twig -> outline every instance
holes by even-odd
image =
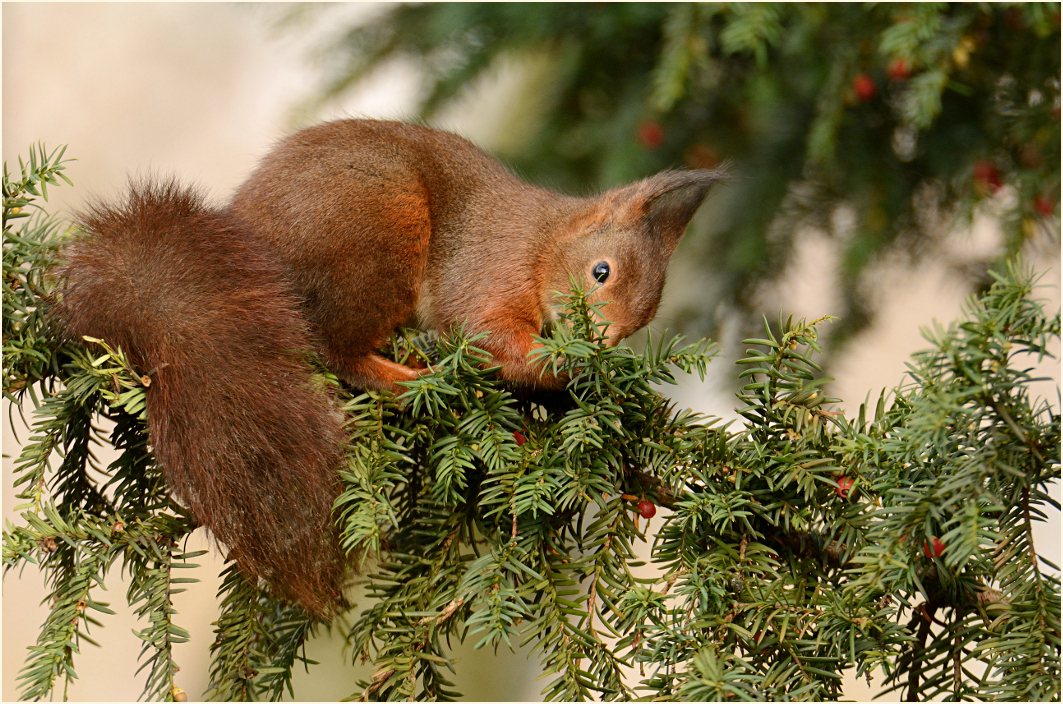
[[[912,662],[908,672],[909,676],[909,688],[905,701],[914,702],[919,701],[919,682],[922,674],[923,664],[923,654],[930,632],[932,620],[937,609],[936,605],[930,605],[922,604],[922,618],[919,622],[919,633],[911,654]],[[913,621],[919,620],[919,616],[913,614]]]
[[[652,491],[656,494],[658,501],[658,505],[671,509],[673,509],[679,498],[670,487],[665,484],[658,478],[650,475],[636,468],[628,466],[625,461],[625,468],[627,473],[633,477],[644,491]]]
[[[464,601],[463,597],[458,597],[450,602],[439,614],[422,618],[415,624],[418,626],[434,623],[438,624],[448,619],[463,605]]]
[[[374,681],[371,685],[364,690],[360,699],[362,701],[368,701],[369,697],[376,692],[395,671],[394,669],[384,670],[373,673],[372,678]]]

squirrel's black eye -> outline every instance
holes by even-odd
[[[593,267],[592,274],[595,280],[599,283],[604,283],[608,278],[610,274],[610,267],[608,263],[604,261],[599,262]]]

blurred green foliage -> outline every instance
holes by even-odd
[[[708,167],[728,161],[737,177],[708,205],[684,248],[716,274],[715,286],[676,315],[686,332],[717,335],[721,320],[737,310],[750,321],[758,287],[778,277],[791,259],[796,232],[811,224],[836,237],[842,251],[839,273],[845,309],[832,334],[842,340],[867,324],[873,312],[857,288],[863,273],[889,250],[919,259],[958,222],[968,221],[978,204],[1002,191],[1015,194],[997,206],[1006,239],[997,263],[1012,255],[1030,238],[1058,238],[1060,171],[1060,3],[673,3],[429,3],[396,5],[324,49],[331,68],[319,100],[334,99],[393,58],[412,61],[425,76],[420,116],[430,119],[504,59],[547,67],[525,86],[541,119],[506,128],[526,130],[518,153],[503,155],[514,169],[538,184],[576,192],[613,186],[671,167]],[[989,284],[987,260],[964,269],[983,287]],[[836,218],[843,205],[853,217]]]

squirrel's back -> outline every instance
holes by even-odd
[[[64,263],[57,271],[63,286],[56,311],[73,336],[92,335],[122,349],[137,368],[154,376],[145,401],[153,451],[176,494],[230,551],[249,576],[267,578],[288,599],[299,601],[311,611],[323,612],[338,595],[344,567],[329,515],[339,487],[336,472],[342,460],[342,417],[315,382],[303,356],[312,347],[306,325],[268,243],[247,233],[246,226],[231,214],[208,207],[194,191],[169,182],[134,183],[124,203],[94,206],[78,219],[86,235],[63,250]]]

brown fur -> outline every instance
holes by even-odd
[[[57,271],[65,283],[57,310],[72,335],[92,335],[122,348],[139,370],[156,372],[146,395],[150,437],[157,459],[180,500],[187,503],[200,523],[207,526],[251,578],[263,577],[314,613],[324,613],[338,595],[343,566],[329,513],[338,491],[337,471],[342,459],[341,416],[324,393],[311,387],[310,372],[298,353],[311,348],[309,334],[273,255],[232,216],[206,207],[195,193],[170,184],[134,184],[126,201],[111,207],[97,205],[78,219],[88,236],[64,249],[65,264]]]
[[[466,140],[451,134],[398,122],[346,120],[313,126],[282,141],[264,160],[235,196],[230,207],[277,249],[330,367],[353,384],[395,389],[394,382],[413,378],[414,371],[386,363],[375,354],[394,329],[420,308],[422,325],[443,331],[466,320],[473,331],[492,331],[483,346],[494,355],[505,379],[529,386],[557,386],[558,382],[527,365],[532,339],[553,318],[554,292],[570,290],[569,273],[579,274],[589,288],[592,268],[598,261],[609,261],[614,271],[595,299],[613,301],[602,311],[613,324],[608,336],[613,345],[650,321],[657,310],[669,257],[710,187],[724,177],[720,171],[666,172],[599,197],[574,199],[524,184]]]
[[[343,439],[338,416],[323,393],[314,392],[296,351],[316,347],[330,368],[352,385],[401,390],[395,382],[412,379],[419,372],[384,359],[376,352],[395,328],[417,314],[423,326],[443,331],[466,321],[471,331],[492,331],[482,346],[493,354],[506,380],[528,387],[558,387],[561,381],[527,364],[534,338],[554,318],[555,292],[568,291],[570,272],[591,287],[594,264],[606,260],[613,271],[594,297],[610,302],[602,313],[612,322],[608,340],[612,345],[651,321],[661,297],[667,263],[689,221],[721,171],[665,172],[591,199],[563,196],[525,184],[459,136],[396,122],[344,120],[308,128],[280,142],[238,191],[226,211],[213,210],[173,184],[134,186],[127,202],[111,207],[97,206],[81,220],[90,237],[66,249],[65,292],[58,310],[73,335],[93,335],[123,347],[141,369],[159,369],[147,395],[149,424],[156,454],[176,492],[251,575],[266,578],[314,612],[322,612],[337,593],[342,563],[330,518]]]

